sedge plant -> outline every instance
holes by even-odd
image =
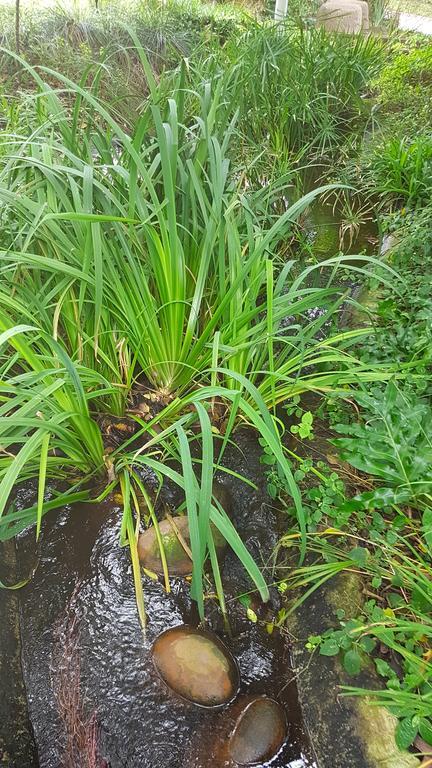
[[[191,94],[198,111],[193,117],[186,110],[187,66],[180,67],[171,98],[160,104],[160,91],[143,50],[137,47],[151,94],[132,132],[128,131],[92,91],[51,70],[38,71],[21,62],[39,90],[31,98],[35,111],[28,134],[3,136],[0,194],[4,224],[0,244],[0,340],[7,346],[1,370],[4,387],[3,474],[0,485],[1,512],[5,512],[10,493],[19,482],[37,477],[39,486],[37,506],[4,514],[1,530],[8,537],[33,519],[39,524],[51,502],[45,500],[46,477],[65,478],[71,495],[84,492],[86,478],[100,475],[103,494],[119,482],[124,500],[122,540],[130,543],[142,622],[144,618],[136,547],[139,486],[135,467],[142,463],[180,486],[185,493],[193,557],[193,591],[203,616],[203,568],[209,559],[222,604],[222,588],[210,522],[225,536],[265,598],[267,587],[227,516],[211,499],[211,478],[237,423],[247,423],[265,440],[290,488],[305,545],[305,525],[300,493],[282,449],[275,405],[305,390],[324,390],[389,375],[382,366],[366,367],[349,350],[364,330],[322,335],[322,329],[337,313],[343,299],[330,283],[343,260],[328,259],[329,283],[319,288],[309,281],[312,267],[295,274],[291,263],[280,266],[280,250],[295,220],[322,190],[314,190],[279,214],[262,216],[263,191],[246,193],[231,171],[228,148],[235,132],[236,118],[226,108],[225,79],[218,79],[213,90],[205,81]],[[136,434],[143,447],[131,453],[129,443],[107,458],[97,416],[104,413],[123,414],[136,381],[147,382],[166,406]],[[230,413],[217,461],[213,450],[215,400]],[[201,439],[201,473],[190,450],[191,407],[197,415]],[[353,268],[365,273],[364,262]]]

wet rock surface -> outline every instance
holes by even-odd
[[[70,646],[71,655],[80,656],[73,664],[75,685],[83,714],[89,719],[96,718],[100,763],[111,768],[222,768],[225,762],[218,762],[216,731],[226,710],[210,710],[185,702],[162,684],[151,657],[153,642],[166,630],[184,624],[199,625],[195,605],[190,598],[190,584],[183,578],[171,578],[171,593],[167,595],[161,582],[143,578],[148,626],[144,637],[137,616],[129,552],[118,545],[122,511],[110,499],[102,504],[77,506],[46,517],[37,549],[33,530],[19,537],[20,563],[39,562],[33,579],[20,593],[22,624],[24,675],[41,768],[60,768],[68,747],[68,731],[71,727],[59,713],[58,697],[67,684],[58,663],[59,626],[64,636],[79,639]],[[301,723],[287,642],[276,630],[269,636],[264,628],[267,614],[274,616],[279,606],[277,593],[273,595],[273,604],[263,609],[258,600],[254,608],[264,620],[252,625],[235,596],[252,588],[248,577],[228,548],[222,573],[231,625],[231,635],[225,634],[216,601],[205,601],[209,625],[224,642],[239,665],[242,695],[267,695],[277,699],[287,713],[290,735],[271,765],[275,768],[305,768],[313,765]],[[258,445],[245,433],[238,436],[238,448],[231,447],[225,458],[228,465],[257,484],[255,489],[222,472],[220,478],[231,493],[234,521],[252,554],[264,569],[270,564],[273,548],[278,538],[276,513],[268,504]]]
[[[356,713],[358,720],[357,731],[361,736],[367,757],[373,766],[380,768],[420,768],[421,764],[420,759],[408,751],[399,749],[395,740],[395,735],[398,719],[383,706],[371,705],[370,699],[366,698],[357,702]],[[422,768],[427,768],[428,759],[426,757],[426,765]]]
[[[285,713],[283,709],[275,700],[265,696],[252,698],[244,697],[240,704],[244,707],[239,715],[233,731],[229,740],[228,752],[229,758],[239,765],[246,766],[256,765],[271,760],[280,750],[287,736],[287,726]]]
[[[181,626],[166,631],[157,638],[153,646],[152,656],[156,669],[168,687],[185,699],[201,706],[216,707],[229,703],[238,692],[239,684],[238,668],[234,659],[224,644],[212,633],[186,626]]]
[[[292,649],[294,666],[299,676],[298,692],[304,721],[319,768],[414,768],[421,763],[415,756],[396,747],[394,734],[396,719],[391,723],[387,712],[370,704],[364,700],[339,696],[342,685],[353,685],[353,678],[346,673],[338,657],[328,657],[310,653],[305,646],[308,636],[319,635],[328,628],[337,626],[336,609],[344,608],[346,620],[354,617],[360,612],[363,600],[361,579],[355,574],[342,573],[315,591],[288,620],[288,627],[294,641]],[[364,669],[355,679],[355,686],[370,689],[381,687],[372,667]]]
[[[192,571],[192,561],[186,548],[190,549],[190,537],[187,516],[177,516],[168,520],[164,520],[159,523],[159,530],[165,555],[169,575],[189,575]],[[147,569],[161,575],[163,571],[161,555],[156,529],[152,526],[138,537],[138,553],[141,564]]]
[[[176,516],[159,522],[159,531],[166,560],[169,576],[184,576],[192,573],[192,560],[190,556],[190,546],[191,546],[188,520],[186,516]],[[158,538],[155,526],[152,526],[139,536],[138,545],[138,553],[141,564],[147,569],[160,575],[163,573],[163,568]],[[220,554],[224,548],[224,541],[216,529],[212,526],[215,545]]]
[[[284,706],[266,695],[258,695],[242,694],[213,721],[211,735],[204,727],[196,734],[183,768],[211,768],[215,766],[227,768],[239,768],[239,766],[287,765],[297,768],[297,766],[312,765],[303,754],[298,760],[286,763],[283,759],[292,749],[292,731],[296,728],[294,712],[289,710],[288,725],[286,714],[286,697]]]
[[[21,665],[21,643],[19,623],[19,598],[17,590],[0,589],[0,767],[5,768],[37,768],[36,751],[28,714],[26,695]],[[18,578],[14,541],[0,542],[0,580],[5,584],[11,585],[17,582]]]

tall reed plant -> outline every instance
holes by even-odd
[[[278,214],[272,204],[283,190],[284,180],[264,190],[247,190],[230,166],[230,142],[235,138],[237,114],[226,106],[232,94],[223,77],[212,87],[205,81],[191,93],[186,63],[178,71],[170,99],[165,100],[142,48],[135,42],[151,95],[131,133],[97,97],[97,69],[92,91],[51,70],[38,71],[21,61],[38,88],[30,130],[3,137],[0,195],[3,223],[0,244],[0,342],[7,345],[2,370],[5,389],[4,418],[4,475],[0,485],[4,511],[14,486],[26,478],[38,478],[38,506],[6,515],[2,531],[8,536],[33,517],[38,523],[50,507],[45,498],[45,477],[56,476],[66,481],[70,494],[80,493],[89,477],[100,474],[105,492],[120,482],[125,506],[122,536],[131,546],[137,592],[141,591],[136,546],[137,489],[141,487],[134,467],[144,464],[184,489],[191,533],[194,593],[203,614],[203,567],[209,558],[218,592],[222,595],[210,520],[232,546],[264,596],[268,595],[260,574],[228,520],[210,499],[211,477],[238,422],[252,426],[265,441],[292,495],[305,547],[305,522],[299,491],[282,449],[276,405],[303,391],[337,389],[358,381],[385,378],[389,373],[381,366],[365,366],[355,358],[350,348],[364,331],[329,332],[344,297],[331,284],[344,259],[329,259],[322,268],[330,270],[328,282],[321,288],[312,278],[313,266],[301,271],[283,260],[284,242],[296,219],[324,188],[309,193]],[[165,407],[150,422],[140,423],[142,448],[131,453],[129,442],[107,458],[97,420],[100,413],[123,414],[137,382],[152,388]],[[189,446],[191,407],[197,415],[201,444],[201,474]],[[227,420],[216,460],[213,445],[220,410]],[[367,273],[367,265],[354,259],[354,270]]]

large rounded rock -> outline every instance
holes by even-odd
[[[319,8],[317,14],[317,25],[324,28],[330,32],[340,32],[348,34],[359,34],[363,28],[363,9],[361,3],[356,0],[327,0]]]
[[[192,573],[192,561],[190,557],[190,536],[187,516],[177,516],[159,522],[159,528],[168,568],[170,575],[184,576]],[[159,544],[155,528],[152,526],[139,536],[138,543],[138,553],[141,564],[149,570],[162,575],[163,570]],[[230,508],[230,500],[228,491],[221,484],[215,483],[213,489],[213,494],[227,513]],[[213,524],[212,531],[216,548],[220,552],[225,545],[225,540]]]
[[[179,516],[164,520],[158,524],[169,572],[173,575],[186,575],[192,572],[192,561],[184,545],[190,550],[190,539],[188,521],[187,516]],[[138,537],[138,554],[141,563],[145,568],[158,574],[162,574],[163,570],[159,544],[155,528],[152,526]]]
[[[230,759],[240,766],[252,766],[271,760],[280,750],[287,736],[287,724],[284,710],[275,700],[265,696],[245,697],[245,704],[237,719],[229,741],[228,749]]]
[[[212,633],[184,625],[166,631],[157,638],[153,646],[153,661],[157,671],[167,686],[184,699],[204,707],[217,707],[227,704],[236,696],[239,686],[239,674],[237,664],[224,644]]]
[[[369,15],[369,8],[367,0],[354,0],[361,6],[362,14],[362,31],[364,32],[368,31],[370,26]],[[339,4],[343,5],[350,4],[353,0],[338,0]]]

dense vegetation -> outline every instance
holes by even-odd
[[[38,536],[44,514],[75,500],[94,502],[119,487],[123,497],[122,543],[130,546],[141,621],[145,613],[136,543],[140,518],[148,516],[157,527],[153,497],[143,480],[143,467],[152,470],[159,486],[167,479],[184,490],[193,559],[193,593],[204,618],[204,564],[209,558],[222,611],[225,604],[211,521],[237,554],[265,601],[273,574],[262,575],[212,491],[213,476],[236,429],[246,424],[259,434],[270,496],[287,510],[287,534],[280,542],[281,589],[288,598],[285,615],[298,601],[289,588],[314,587],[344,569],[362,574],[368,595],[361,616],[340,616],[340,626],[308,641],[312,652],[341,656],[353,677],[372,658],[387,687],[376,695],[401,718],[398,743],[408,747],[418,734],[431,744],[432,407],[431,394],[432,139],[429,124],[432,102],[432,47],[420,37],[393,34],[362,37],[330,36],[312,25],[313,5],[277,28],[263,16],[232,7],[171,3],[155,8],[114,4],[79,19],[61,12],[22,16],[20,41],[22,57],[3,49],[0,152],[0,297],[0,539],[10,538],[32,523]],[[342,235],[350,231],[352,242],[366,220],[376,221],[381,234],[393,236],[393,247],[380,256],[329,251],[321,261],[305,243],[305,216],[323,195],[336,204]],[[327,437],[328,455],[313,461],[308,448],[318,430]],[[285,573],[283,553],[299,540],[300,568]],[[17,490],[32,482],[35,490],[31,504],[15,503]],[[4,48],[14,48],[13,16],[4,18]],[[376,25],[386,15],[376,2]],[[110,442],[117,424],[121,440]]]

